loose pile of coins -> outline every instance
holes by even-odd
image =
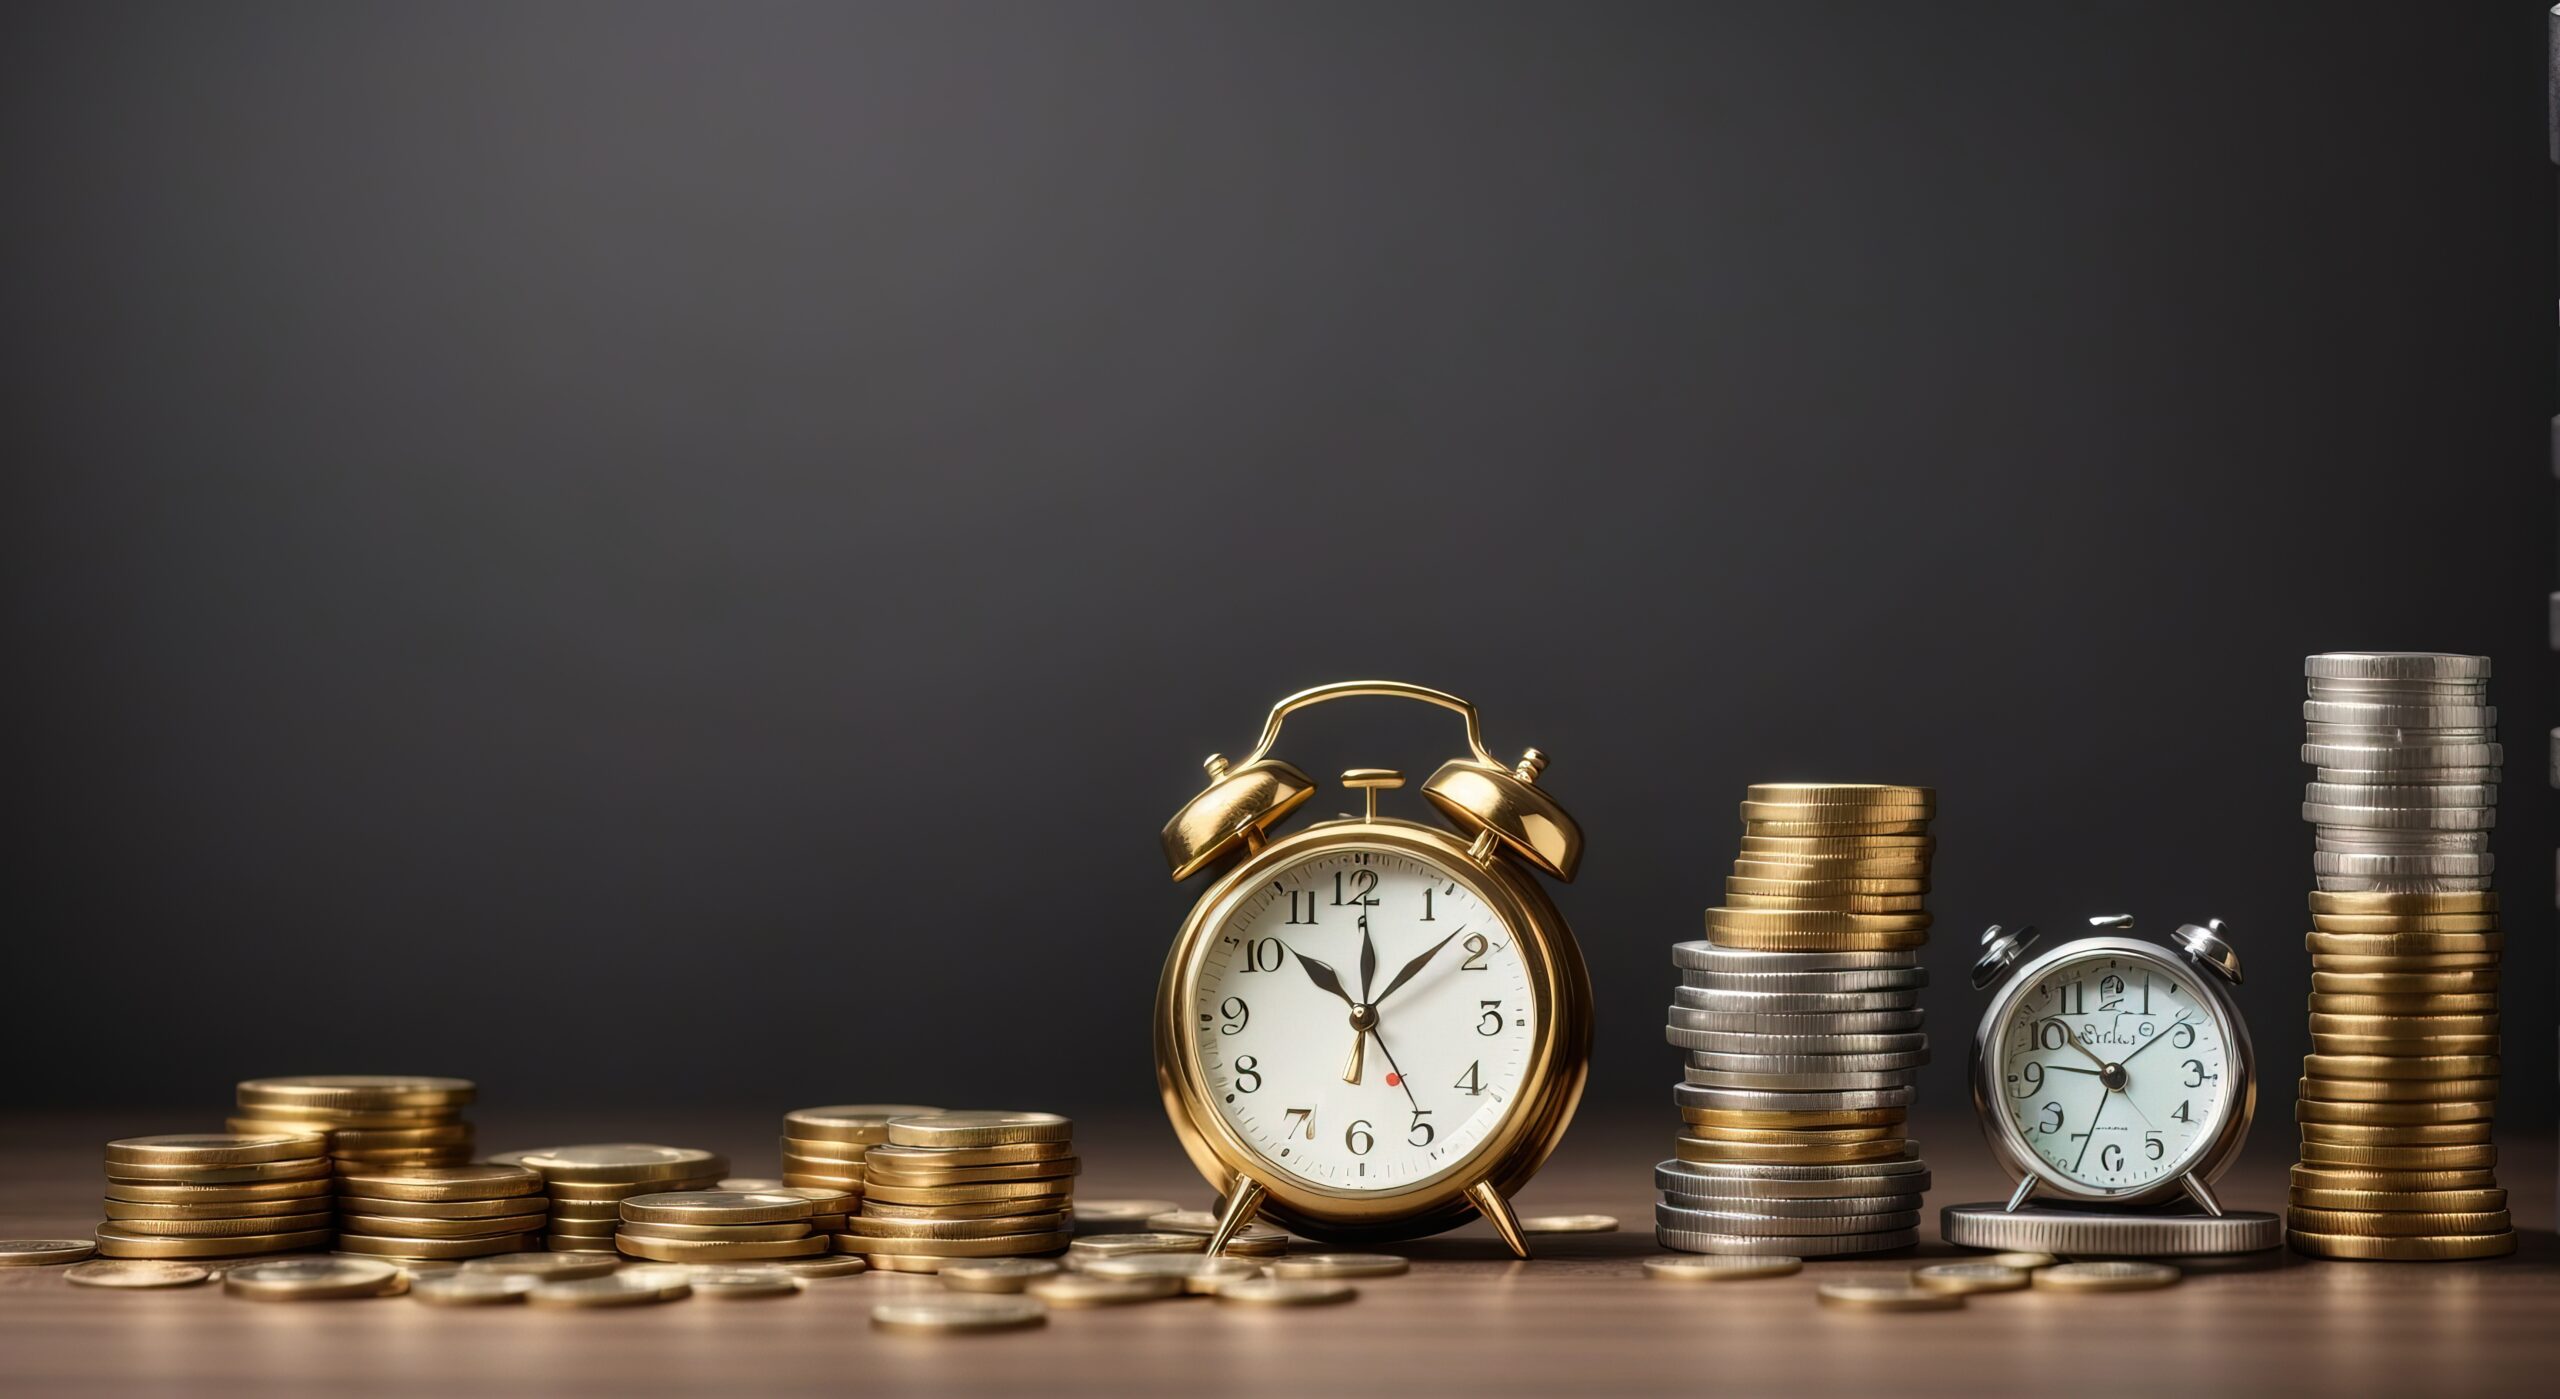
[[[947,1260],[1055,1254],[1073,1241],[1072,1183],[1081,1166],[1071,1147],[1072,1123],[1064,1117],[1042,1112],[929,1111],[887,1117],[878,1124],[881,1143],[867,1148],[861,1206],[836,1237],[838,1252],[862,1255],[874,1269],[913,1273],[939,1272]],[[806,1115],[793,1114],[795,1130]]]
[[[475,1097],[475,1085],[465,1079],[398,1075],[309,1075],[243,1081],[236,1088],[236,1113],[226,1124],[233,1133],[296,1132],[321,1134],[340,1173],[377,1171],[390,1168],[459,1165],[472,1160],[474,1131],[460,1113]]]
[[[331,1198],[331,1165],[322,1136],[304,1131],[148,1136],[109,1142],[105,1149],[105,1222],[96,1231],[97,1251],[108,1259],[185,1259],[253,1256],[327,1247],[337,1226]]]
[[[338,1181],[339,1235],[340,1252],[406,1260],[459,1259],[518,1253],[539,1247],[548,1220],[543,1176],[520,1165],[477,1164],[411,1167],[341,1175]]]
[[[1665,1034],[1688,1054],[1675,1099],[1685,1125],[1672,1158],[1656,1167],[1658,1241],[1686,1253],[1836,1257],[1914,1244],[1928,1171],[1903,1129],[1920,1067],[1929,1057],[1918,995],[1927,978],[1917,961],[1931,921],[1926,910],[1934,793],[1926,787],[1764,783],[1750,788],[1742,805],[1745,832],[1723,905],[1706,911],[1708,941],[1674,946],[1680,978]]]
[[[2330,653],[2308,657],[2305,761],[2317,767],[2302,812],[2316,827],[2310,1014],[2311,1043],[2296,1108],[2302,1143],[2289,1198],[2287,1240],[2297,1251],[2334,1258],[2432,1260],[2502,1256],[2516,1248],[2491,1136],[2500,1067],[2497,987],[2502,940],[2487,843],[2502,769],[2486,657],[2422,653]]]
[[[709,1151],[638,1143],[609,1143],[501,1153],[491,1158],[493,1163],[525,1167],[542,1177],[548,1199],[546,1242],[554,1251],[614,1253],[623,1201],[638,1195],[711,1189],[728,1171],[727,1159]]]

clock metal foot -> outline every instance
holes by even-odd
[[[1206,1252],[1212,1255],[1222,1252],[1232,1237],[1251,1221],[1267,1194],[1266,1187],[1246,1176],[1240,1174],[1235,1177],[1228,1190],[1225,1204],[1217,1226],[1210,1237]]]
[[[1511,1206],[1490,1180],[1476,1182],[1468,1188],[1467,1195],[1516,1255],[1524,1259],[1531,1257],[1524,1233]]]
[[[2015,1212],[2022,1208],[2031,1197],[2036,1180],[2032,1175],[2021,1180],[2004,1207],[2005,1212]]]
[[[2217,1217],[2224,1216],[2224,1211],[2201,1177],[2192,1172],[2181,1177],[2181,1184],[2187,1194],[2192,1198],[2210,1215]]]

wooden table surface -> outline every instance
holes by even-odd
[[[2033,1292],[1974,1298],[1961,1314],[1871,1315],[1820,1308],[1815,1282],[1958,1253],[1934,1241],[1934,1208],[1918,1255],[1814,1265],[1794,1278],[1687,1287],[1645,1280],[1637,1263],[1650,1254],[1650,1168],[1670,1130],[1664,1114],[1582,1123],[1521,1203],[1528,1213],[1605,1211],[1624,1222],[1620,1234],[1544,1238],[1539,1261],[1513,1262],[1481,1226],[1409,1246],[1411,1274],[1368,1282],[1351,1305],[1298,1311],[1251,1311],[1201,1299],[1056,1315],[1038,1331],[920,1338],[870,1330],[868,1304],[933,1282],[882,1274],[813,1283],[800,1298],[588,1312],[433,1308],[403,1299],[277,1306],[231,1299],[214,1287],[132,1293],[71,1287],[56,1269],[0,1269],[0,1393],[46,1395],[887,1393],[1548,1394],[1578,1393],[1915,1394],[2551,1394],[2560,1371],[2560,1249],[2552,1236],[2554,1156],[2547,1140],[2504,1141],[2501,1171],[2526,1243],[2514,1260],[2433,1265],[2314,1262],[2280,1254],[2153,1293],[2080,1296]],[[113,1136],[203,1127],[159,1117],[12,1120],[0,1135],[0,1237],[87,1235],[98,1220],[99,1144]],[[481,1121],[485,1149],[550,1140],[655,1140],[728,1150],[740,1174],[772,1174],[775,1113],[583,1122]],[[1087,1198],[1154,1196],[1200,1206],[1207,1196],[1157,1119],[1081,1124]],[[1937,1177],[1932,1206],[2004,1193],[1968,1116],[1933,1117],[1922,1143]],[[2275,1120],[2220,1192],[2232,1207],[2279,1208],[2290,1144]]]

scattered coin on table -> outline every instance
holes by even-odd
[[[1256,1279],[1262,1276],[1261,1265],[1245,1259],[1190,1253],[1140,1253],[1092,1260],[1080,1266],[1081,1274],[1107,1278],[1169,1277],[1179,1281],[1185,1291],[1195,1294],[1210,1294],[1231,1283]]]
[[[940,1272],[943,1286],[951,1290],[978,1293],[1016,1293],[1024,1291],[1031,1283],[1061,1274],[1061,1264],[1052,1259],[1017,1258],[957,1259],[945,1263]]]
[[[431,1305],[467,1306],[521,1303],[542,1282],[538,1277],[519,1273],[473,1273],[457,1271],[448,1275],[412,1279],[408,1293],[414,1300]]]
[[[1914,1270],[1911,1277],[1914,1284],[1929,1290],[1967,1294],[2011,1291],[2029,1287],[2033,1275],[2031,1271],[1987,1262],[1970,1261],[1927,1265]]]
[[[1059,1273],[1030,1281],[1024,1292],[1053,1308],[1088,1308],[1124,1305],[1174,1297],[1184,1293],[1183,1280],[1169,1276],[1106,1277],[1085,1273]]]
[[[1938,1291],[1916,1285],[1906,1277],[1898,1275],[1821,1284],[1816,1291],[1821,1304],[1828,1307],[1872,1311],[1939,1311],[1960,1309],[1966,1300],[1961,1292]]]
[[[1645,1259],[1642,1266],[1647,1277],[1658,1280],[1682,1282],[1723,1282],[1787,1276],[1802,1272],[1803,1261],[1794,1257],[1708,1254],[1684,1254]]]
[[[2099,1292],[2146,1290],[2167,1287],[2179,1281],[2181,1274],[2175,1266],[2150,1262],[2116,1260],[2064,1263],[2038,1270],[2032,1274],[2033,1286],[2040,1289]]]
[[[1602,1214],[1580,1214],[1572,1215],[1525,1216],[1518,1221],[1521,1231],[1526,1234],[1545,1234],[1549,1235],[1610,1233],[1618,1230],[1619,1222],[1615,1217]]]
[[[212,1274],[202,1266],[177,1262],[145,1260],[101,1260],[73,1263],[64,1273],[65,1280],[76,1285],[108,1288],[149,1289],[189,1286],[207,1281]]]
[[[950,1295],[924,1295],[876,1304],[871,1311],[872,1325],[877,1329],[918,1333],[967,1333],[1006,1330],[1042,1325],[1046,1320],[1047,1306],[1033,1297],[954,1294]]]
[[[97,1249],[91,1240],[69,1239],[13,1239],[0,1241],[0,1266],[47,1266],[74,1263],[90,1257]]]
[[[1269,1275],[1281,1278],[1368,1278],[1400,1275],[1410,1271],[1410,1260],[1397,1255],[1350,1253],[1320,1253],[1295,1255],[1276,1259],[1267,1264]]]
[[[229,1295],[264,1301],[301,1301],[361,1299],[395,1295],[409,1287],[409,1279],[396,1265],[374,1260],[317,1257],[269,1260],[229,1268],[223,1276],[224,1291]]]
[[[1219,1284],[1211,1294],[1220,1303],[1268,1307],[1292,1307],[1326,1305],[1348,1302],[1357,1296],[1357,1290],[1349,1284],[1338,1281],[1252,1277]]]

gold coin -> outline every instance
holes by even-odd
[[[108,1258],[185,1259],[230,1257],[303,1250],[327,1246],[333,1237],[333,1230],[326,1228],[294,1232],[209,1238],[172,1238],[131,1231],[118,1224],[100,1224],[95,1231],[98,1253]]]
[[[2401,1102],[2327,1102],[2303,1095],[2296,1100],[2296,1119],[2303,1124],[2323,1123],[2346,1125],[2399,1126],[2487,1122],[2494,1116],[2495,1101]]]
[[[817,1212],[814,1203],[803,1195],[775,1191],[763,1192],[700,1191],[659,1193],[632,1197],[620,1205],[620,1217],[627,1222],[692,1225],[738,1225],[804,1222]]]
[[[468,1275],[492,1274],[526,1276],[540,1280],[564,1280],[610,1274],[622,1265],[619,1257],[608,1254],[570,1254],[539,1252],[521,1252],[477,1257],[462,1263],[459,1270]]]
[[[111,1172],[120,1174],[123,1167],[148,1168],[155,1172],[191,1170],[197,1168],[237,1168],[307,1160],[326,1152],[326,1140],[313,1133],[276,1133],[254,1134],[225,1133],[221,1134],[174,1134],[123,1139],[107,1143],[103,1154]]]
[[[799,1196],[810,1201],[813,1207],[813,1216],[845,1213],[862,1202],[860,1193],[831,1187],[814,1187],[790,1185],[769,1188],[779,1193]]]
[[[618,1205],[621,1201],[643,1194],[681,1192],[711,1189],[717,1177],[695,1177],[679,1180],[612,1184],[558,1181],[547,1183],[546,1192],[555,1203]]]
[[[523,1235],[545,1229],[545,1215],[538,1213],[475,1219],[434,1219],[340,1214],[338,1227],[347,1232],[380,1237],[415,1239],[476,1239],[499,1235]]]
[[[777,1190],[783,1188],[783,1182],[778,1178],[746,1177],[726,1177],[719,1181],[715,1188],[719,1190],[746,1193]]]
[[[547,1203],[541,1196],[522,1196],[488,1200],[426,1201],[387,1199],[341,1195],[337,1203],[343,1213],[402,1219],[455,1220],[478,1220],[529,1214],[539,1218],[547,1212]]]
[[[868,1262],[857,1256],[822,1256],[817,1258],[778,1260],[769,1265],[783,1269],[800,1278],[836,1278],[857,1275],[868,1271]]]
[[[396,1266],[367,1260],[328,1258],[296,1258],[246,1264],[226,1269],[222,1283],[227,1294],[253,1300],[274,1301],[333,1300],[397,1295],[408,1287],[408,1277]]]
[[[600,1224],[610,1228],[617,1225],[621,1219],[619,1205],[612,1202],[596,1203],[568,1202],[552,1201],[549,1212],[552,1220],[560,1222],[586,1224]]]
[[[1921,834],[1928,830],[1928,821],[1924,819],[1862,821],[1842,820],[1808,821],[1745,818],[1745,836],[1787,836],[1821,838],[1841,838],[1866,835]]]
[[[206,1281],[211,1275],[204,1267],[179,1262],[144,1260],[93,1260],[72,1265],[63,1273],[67,1282],[82,1286],[141,1289],[187,1286]]]
[[[461,1259],[489,1255],[529,1251],[542,1236],[531,1232],[437,1239],[374,1235],[342,1232],[337,1237],[337,1247],[342,1253],[427,1259]]]
[[[1771,896],[1728,891],[1725,900],[1726,907],[1750,910],[1779,910],[1824,911],[1858,914],[1890,914],[1924,911],[1927,899],[1920,895],[1793,895]]]
[[[1907,1120],[1907,1108],[1841,1109],[1813,1111],[1684,1108],[1679,1111],[1685,1122],[1702,1126],[1777,1128],[1827,1128],[1900,1125]]]
[[[127,1220],[118,1222],[117,1227],[131,1234],[167,1239],[216,1239],[246,1236],[260,1236],[328,1229],[336,1218],[332,1210],[291,1215],[238,1218],[162,1219]]]
[[[2482,1168],[2434,1169],[2409,1169],[2297,1164],[2291,1168],[2290,1183],[2294,1188],[2363,1190],[2386,1193],[2407,1193],[2494,1188],[2497,1183],[2494,1170]]]
[[[827,1172],[787,1169],[783,1177],[787,1188],[828,1189],[860,1198],[867,1185],[867,1178],[861,1174],[845,1175]]]
[[[562,1235],[555,1232],[546,1236],[545,1241],[547,1247],[552,1251],[613,1256],[619,1256],[611,1238],[585,1238]]]
[[[1061,1275],[1061,1266],[1056,1260],[1012,1257],[981,1259],[951,1259],[940,1271],[943,1287],[958,1291],[982,1293],[1019,1293],[1036,1281]]]
[[[1042,1112],[1004,1111],[954,1111],[930,1115],[892,1119],[888,1126],[888,1144],[919,1147],[955,1147],[972,1148],[1033,1142],[1048,1143],[1069,1141],[1073,1123],[1063,1116]]]
[[[2295,1187],[2289,1189],[2289,1204],[2303,1209],[2381,1213],[2420,1211],[2441,1214],[2465,1214],[2507,1210],[2507,1191],[2497,1188],[2427,1191],[2383,1191]]]
[[[543,1176],[525,1167],[482,1163],[407,1169],[352,1172],[342,1176],[338,1187],[344,1192],[375,1198],[421,1201],[465,1201],[537,1196],[543,1192]]]
[[[2365,1036],[2394,1039],[2423,1039],[2494,1035],[2500,1031],[2501,1017],[2494,1013],[2408,1015],[2313,1013],[2308,1016],[2310,1032],[2315,1035]]]
[[[1893,859],[1804,858],[1771,854],[1756,858],[1747,852],[1735,860],[1729,879],[1790,884],[1811,881],[1867,881],[1928,884],[1932,868],[1927,860]],[[1923,889],[1899,892],[1927,892]]]
[[[386,1128],[432,1126],[462,1121],[460,1109],[435,1107],[361,1110],[281,1104],[242,1105],[240,1112],[243,1117],[306,1132],[322,1132],[342,1128]]]
[[[2456,1212],[2426,1211],[2352,1211],[2296,1207],[2288,1210],[2287,1227],[2317,1233],[2372,1237],[2461,1236],[2510,1232],[2513,1224],[2507,1210]]]
[[[1620,1223],[1614,1216],[1595,1213],[1523,1216],[1516,1221],[1523,1234],[1595,1234],[1617,1232]]]
[[[806,1108],[789,1113],[785,1119],[787,1134],[796,1138],[865,1144],[887,1141],[886,1123],[892,1118],[931,1115],[943,1109],[921,1105],[891,1104],[868,1104]]]
[[[965,1219],[893,1218],[864,1215],[846,1218],[837,1233],[859,1240],[875,1238],[934,1238],[961,1239],[1062,1231],[1071,1228],[1071,1219],[1064,1211]]]
[[[2316,995],[2336,994],[2391,996],[2417,996],[2493,994],[2499,989],[2500,974],[2494,969],[2441,972],[2371,973],[2313,972],[2312,989]]]
[[[1683,1135],[1675,1139],[1675,1155],[1681,1160],[1695,1162],[1739,1162],[1773,1164],[1832,1164],[1889,1159],[1905,1155],[1905,1138],[1834,1145],[1783,1145],[1706,1141]]]
[[[1908,785],[1852,783],[1784,783],[1753,783],[1746,788],[1746,799],[1754,802],[1813,804],[1865,804],[1911,806],[1934,809],[1936,797],[1935,788]]]
[[[2359,933],[2334,928],[2323,928],[2306,933],[2306,950],[2316,955],[2381,957],[2428,956],[2502,952],[2502,934],[2492,931],[2443,930]]]
[[[1892,856],[1896,858],[1925,859],[1935,849],[1936,838],[1926,833],[1873,833],[1845,836],[1816,836],[1746,833],[1739,840],[1739,851],[1754,858],[1773,853],[1802,858]]]
[[[1911,1279],[1914,1284],[1926,1290],[1967,1294],[2012,1291],[2028,1287],[2032,1279],[2031,1270],[2008,1267],[1985,1261],[1963,1261],[1922,1266],[1912,1272]]]
[[[2491,951],[2410,956],[2326,954],[2312,957],[2315,977],[2324,972],[2358,974],[2386,973],[2390,974],[2453,970],[2496,971],[2500,962],[2500,953]]]
[[[1901,1125],[1822,1128],[1771,1128],[1729,1127],[1690,1121],[1688,1135],[1693,1139],[1705,1141],[1768,1144],[1827,1145],[1901,1140],[1904,1129]]]
[[[2335,1103],[2396,1103],[2470,1101],[2494,1103],[2501,1084],[2496,1078],[2411,1079],[2399,1080],[2369,1079],[2365,1080],[2305,1078],[2298,1080],[2298,1091],[2305,1097]]]
[[[2370,1260],[2435,1261],[2497,1257],[2513,1253],[2517,1240],[2513,1232],[2455,1237],[2377,1237],[2319,1233],[2288,1228],[2286,1242],[2298,1252],[2327,1257]]]
[[[836,1166],[861,1166],[866,1164],[873,1148],[867,1145],[785,1136],[779,1139],[782,1155],[808,1161],[830,1163]]]
[[[93,1241],[76,1239],[0,1239],[0,1267],[47,1266],[74,1263],[90,1257],[97,1249]]]
[[[2498,894],[2493,891],[2448,891],[2442,892],[2314,891],[2309,896],[2309,911],[2315,914],[2429,914],[2494,912],[2499,908]]]
[[[1851,933],[1756,931],[1711,928],[1707,938],[1713,946],[1735,950],[1821,952],[1906,950],[1926,945],[1927,931]]]
[[[868,1265],[873,1271],[918,1274],[931,1274],[939,1272],[945,1260],[938,1257],[921,1257],[897,1255],[883,1255],[875,1259],[865,1259]]]
[[[1357,1290],[1347,1283],[1333,1281],[1255,1277],[1219,1284],[1211,1295],[1220,1303],[1252,1306],[1291,1307],[1326,1305],[1347,1302],[1357,1296]]]
[[[979,1147],[928,1147],[885,1145],[870,1150],[868,1165],[908,1171],[964,1167],[1006,1166],[1075,1158],[1071,1141],[1018,1143]]]
[[[2498,915],[2493,912],[2426,915],[2317,914],[2312,918],[2314,934],[2363,934],[2397,938],[2434,935],[2495,935],[2501,926]],[[2434,950],[2461,950],[2452,946]]]
[[[459,1122],[445,1125],[380,1129],[336,1129],[329,1136],[329,1154],[341,1156],[382,1149],[470,1146],[475,1132],[470,1124]]]
[[[548,1231],[556,1237],[580,1237],[610,1240],[620,1231],[619,1220],[564,1219],[555,1215],[549,1218]]]
[[[108,1180],[103,1193],[107,1199],[137,1203],[206,1204],[297,1200],[330,1195],[335,1185],[324,1173],[307,1179],[213,1185],[186,1183],[149,1183]]]
[[[2314,1054],[2338,1056],[2361,1055],[2385,1056],[2399,1054],[2414,1057],[2497,1054],[2502,1051],[2500,1036],[2493,1034],[2407,1038],[2358,1034],[2314,1033],[2311,1045]]]
[[[695,1224],[640,1222],[626,1220],[619,1227],[616,1237],[679,1241],[692,1240],[747,1243],[806,1238],[815,1231],[807,1220],[745,1224]]]
[[[412,1280],[410,1295],[417,1301],[434,1305],[465,1306],[521,1303],[541,1283],[539,1278],[520,1274],[456,1272],[452,1274]]]
[[[693,1295],[710,1300],[753,1300],[799,1295],[803,1289],[800,1280],[789,1272],[769,1264],[685,1265]]]
[[[546,1148],[522,1153],[502,1153],[491,1160],[521,1166],[540,1172],[548,1182],[621,1185],[682,1179],[715,1178],[728,1174],[726,1159],[704,1150],[633,1143],[610,1143]]]
[[[617,1273],[602,1276],[540,1281],[526,1297],[528,1304],[541,1307],[587,1308],[646,1305],[675,1300],[691,1294],[690,1280]]]
[[[1854,832],[1879,827],[1900,827],[1919,822],[1922,830],[1934,814],[1929,808],[1917,806],[1843,804],[1772,803],[1745,800],[1738,809],[1747,830],[1758,830],[1773,826],[1794,829],[1810,826]]]
[[[2351,1145],[2398,1146],[2467,1145],[2491,1141],[2491,1122],[2481,1121],[2428,1124],[2344,1124],[2320,1122],[2300,1122],[2299,1129],[2302,1141]]]
[[[1402,1275],[1410,1270],[1410,1261],[1397,1255],[1358,1253],[1318,1253],[1298,1255],[1276,1259],[1268,1265],[1269,1275],[1282,1278],[1364,1278]]]
[[[1077,1223],[1086,1226],[1109,1226],[1145,1223],[1154,1216],[1174,1211],[1176,1207],[1172,1201],[1145,1199],[1090,1199],[1077,1201],[1076,1210]]]
[[[1081,1164],[1077,1158],[1069,1157],[1055,1160],[1014,1164],[919,1170],[895,1169],[875,1165],[867,1174],[867,1186],[883,1185],[918,1187],[1008,1181],[1063,1180],[1081,1174]]]
[[[1736,875],[1726,879],[1728,894],[1747,894],[1764,897],[1831,897],[1848,896],[1903,897],[1924,895],[1929,892],[1929,881],[1924,878],[1868,878],[1858,877],[1783,879]]]
[[[1040,1196],[1027,1196],[978,1201],[959,1201],[925,1204],[914,1204],[882,1200],[865,1200],[859,1217],[890,1219],[978,1219],[1027,1214],[1063,1212],[1073,1203],[1070,1195],[1060,1193]]]
[[[2497,1156],[2495,1145],[2481,1144],[2442,1146],[2372,1146],[2342,1145],[2305,1141],[2299,1149],[2302,1164],[2353,1166],[2383,1169],[2432,1170],[2488,1169],[2495,1167]]]
[[[1861,915],[1815,911],[1753,910],[1712,907],[1705,912],[1708,931],[1820,933],[1847,934],[1903,933],[1927,930],[1932,920],[1928,914]]]
[[[871,1320],[875,1329],[930,1334],[1017,1329],[1042,1325],[1046,1319],[1046,1304],[1030,1297],[972,1294],[924,1295],[879,1303],[872,1308]]]
[[[202,1203],[138,1203],[109,1198],[103,1202],[106,1218],[116,1221],[231,1220],[286,1217],[315,1212],[327,1213],[332,1201],[324,1197],[305,1196],[278,1200]]]
[[[428,1168],[464,1165],[469,1162],[472,1148],[464,1146],[406,1148],[368,1148],[352,1150],[332,1149],[331,1158],[341,1170],[365,1171],[405,1167]]]
[[[1177,1281],[1184,1292],[1206,1296],[1229,1284],[1261,1278],[1260,1264],[1237,1258],[1199,1254],[1150,1253],[1091,1260],[1079,1265],[1079,1270],[1088,1275],[1107,1278],[1167,1277]]]
[[[1818,1298],[1823,1306],[1865,1311],[1939,1311],[1960,1309],[1964,1304],[1964,1295],[1960,1292],[1932,1290],[1915,1285],[1905,1275],[1882,1275],[1873,1277],[1820,1284],[1817,1289]]]
[[[1206,1249],[1207,1235],[1168,1231],[1090,1236],[1074,1241],[1070,1249],[1070,1257],[1077,1261],[1155,1253],[1200,1253]]]
[[[2032,1272],[2058,1264],[2061,1260],[2053,1254],[2028,1251],[2008,1251],[1995,1253],[1977,1261],[1986,1262],[1998,1266]]]
[[[887,1204],[928,1205],[975,1203],[1055,1198],[1064,1194],[1057,1181],[993,1182],[925,1187],[871,1185],[866,1187],[866,1202],[874,1201]]]
[[[1180,1280],[1172,1277],[1104,1278],[1089,1275],[1062,1273],[1032,1281],[1022,1290],[1052,1308],[1093,1308],[1159,1300],[1180,1294],[1184,1290]],[[950,1286],[951,1267],[944,1268],[945,1286]]]
[[[2423,1080],[2456,1079],[2495,1080],[2500,1074],[2500,1060],[2494,1056],[2331,1056],[2315,1055],[2306,1057],[2303,1071],[2306,1078],[2333,1080],[2366,1080],[2370,1079]]]
[[[1685,1282],[1724,1282],[1788,1276],[1800,1272],[1803,1266],[1801,1259],[1775,1256],[1701,1255],[1673,1255],[1647,1258],[1641,1262],[1645,1275],[1655,1280]]]
[[[2386,995],[2314,991],[2309,998],[2309,1011],[2326,1014],[2384,1016],[2433,1016],[2488,1013],[2498,1010],[2499,998],[2495,992]]]
[[[242,1108],[277,1106],[375,1111],[399,1108],[456,1108],[468,1104],[476,1094],[475,1084],[464,1079],[393,1075],[310,1075],[248,1080],[237,1085],[236,1100]]]
[[[750,1242],[679,1240],[639,1237],[626,1230],[616,1237],[615,1247],[625,1255],[672,1263],[721,1262],[814,1256],[828,1252],[831,1244],[827,1237],[813,1234],[798,1238]]]
[[[2033,1287],[2084,1292],[2106,1292],[2148,1290],[2171,1286],[2180,1280],[2180,1271],[2172,1265],[2125,1260],[2061,1263],[2032,1273]]]

